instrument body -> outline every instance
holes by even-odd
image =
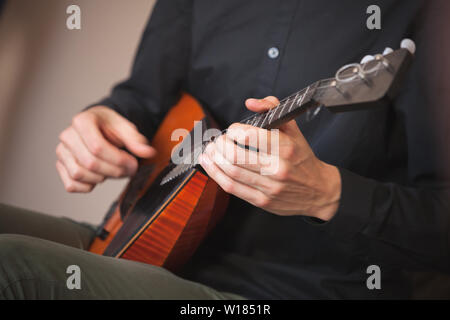
[[[172,131],[183,128],[191,132],[195,121],[201,121],[207,129],[214,125],[213,120],[207,116],[199,103],[192,97],[185,94],[175,106],[169,111],[152,140],[152,144],[158,151],[157,157],[149,160],[141,160],[137,174],[130,182],[120,197],[119,201],[113,205],[90,248],[90,252],[161,266],[174,271],[190,257],[203,239],[222,216],[227,206],[228,196],[217,184],[195,166],[169,183],[163,185],[159,184],[162,177],[170,167],[171,153],[179,142],[171,139]]]

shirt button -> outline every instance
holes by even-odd
[[[269,58],[274,59],[276,59],[279,55],[279,49],[276,47],[272,47],[268,50],[268,54]]]

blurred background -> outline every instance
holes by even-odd
[[[53,215],[63,215],[74,219],[95,223],[100,222],[109,205],[118,195],[125,184],[125,180],[105,182],[88,195],[75,195],[66,193],[55,169],[56,156],[55,151],[59,133],[70,123],[72,116],[88,105],[97,101],[108,93],[112,85],[123,79],[128,75],[137,45],[146,22],[154,5],[154,0],[133,0],[133,6],[122,0],[10,0],[4,4],[0,17],[0,202]],[[81,7],[81,30],[68,30],[66,26],[67,15],[66,10],[71,3]]]

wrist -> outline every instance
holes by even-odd
[[[322,162],[323,182],[323,188],[322,195],[320,203],[312,212],[314,217],[324,221],[328,221],[332,219],[336,213],[339,207],[342,186],[340,173],[337,167],[327,164]]]

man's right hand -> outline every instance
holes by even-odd
[[[65,187],[68,192],[88,193],[99,183],[103,182],[107,178],[120,178],[134,175],[138,166],[137,158],[150,158],[156,154],[155,149],[150,146],[146,138],[138,132],[136,126],[113,110],[104,106],[96,106],[76,115],[73,119],[72,124],[60,134],[60,142],[55,150],[58,158],[56,167]],[[122,150],[126,148],[129,152]]]

